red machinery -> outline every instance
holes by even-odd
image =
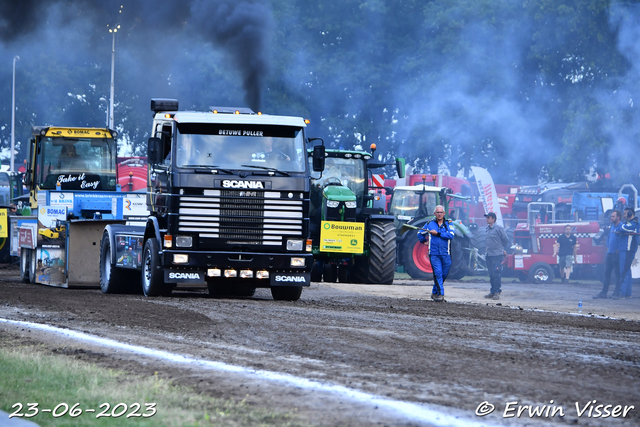
[[[117,183],[121,185],[122,191],[127,192],[134,192],[140,190],[146,190],[148,165],[146,157],[126,157],[117,159],[119,162],[117,166]]]
[[[535,283],[547,283],[552,281],[555,275],[561,276],[558,267],[558,257],[553,256],[555,244],[558,238],[564,231],[566,225],[571,225],[573,234],[577,237],[577,250],[573,273],[585,277],[600,277],[599,270],[604,262],[606,251],[606,242],[594,239],[601,234],[600,224],[596,222],[555,223],[552,203],[531,203],[529,210],[529,222],[516,225],[514,237],[515,253],[506,256],[506,268],[516,273],[521,280],[528,280]],[[541,212],[551,212],[551,216],[547,215],[551,223],[544,223],[539,212]],[[535,211],[536,205],[546,205]]]

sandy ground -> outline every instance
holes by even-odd
[[[368,427],[374,425],[401,426],[464,425],[574,425],[589,426],[613,425],[640,426],[640,300],[591,300],[600,289],[598,282],[553,283],[543,288],[505,277],[501,301],[483,299],[489,288],[485,278],[475,277],[445,284],[446,304],[430,301],[431,284],[400,277],[392,286],[313,283],[297,302],[274,301],[267,289],[259,289],[253,298],[210,298],[205,291],[175,291],[171,297],[147,298],[141,295],[105,295],[96,289],[64,289],[20,283],[17,269],[0,269],[0,319],[46,325],[204,361],[216,361],[245,370],[235,373],[206,368],[203,363],[180,363],[48,332],[15,323],[0,322],[0,343],[23,345],[38,342],[50,351],[107,367],[143,375],[159,375],[216,397],[236,399],[294,414],[301,425]],[[583,407],[593,400],[635,408],[624,417],[596,418],[577,414],[576,403]],[[509,402],[538,409],[551,403],[563,408],[563,416],[547,417],[532,416],[504,417]],[[268,378],[258,372],[276,373],[320,384],[322,388]],[[480,418],[475,411],[493,404],[495,411]],[[357,400],[358,392],[384,400]],[[576,315],[578,299],[583,299],[583,315]]]
[[[538,285],[527,283],[508,277],[502,279],[502,292],[500,300],[496,301],[484,298],[490,289],[487,276],[466,277],[460,281],[445,282],[445,296],[447,302],[477,304],[518,308],[530,310],[542,310],[578,314],[579,301],[582,300],[582,314],[640,321],[640,297],[620,300],[604,299],[591,298],[602,290],[602,283],[594,280],[571,280],[567,283],[561,283],[558,279],[548,285]],[[394,285],[360,285],[335,283],[322,285],[346,291],[384,297],[418,299],[430,299],[433,282],[414,280],[405,275],[399,275],[407,277],[394,279]],[[634,284],[635,288],[640,289],[640,284]],[[611,296],[613,286],[608,290]]]

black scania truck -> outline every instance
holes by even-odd
[[[309,168],[320,171],[324,168],[324,146],[314,147],[314,162],[309,166],[306,157],[308,139],[305,134],[306,122],[302,118],[261,114],[245,108],[212,108],[207,112],[178,111],[178,100],[152,99],[150,108],[154,113],[152,132],[148,142],[148,178],[146,199],[149,215],[144,225],[111,224],[106,226],[101,242],[100,261],[100,284],[103,292],[110,293],[130,291],[141,283],[145,296],[169,296],[174,288],[207,286],[211,295],[251,296],[257,287],[269,288],[275,300],[299,300],[303,286],[309,286],[313,259],[309,228]]]

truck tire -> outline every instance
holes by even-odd
[[[149,238],[145,243],[143,253],[142,273],[141,274],[142,287],[144,295],[148,297],[157,296],[167,296],[171,294],[171,285],[164,283],[163,269],[159,268],[160,264],[159,251],[159,244],[155,238]]]
[[[320,263],[320,261],[314,261],[311,273],[311,282],[321,282],[322,280],[322,275],[323,267]]]
[[[371,221],[369,229],[369,258],[363,257],[356,257],[354,261],[354,266],[352,276],[356,283],[377,284],[392,284],[395,273],[396,231],[393,223],[389,221]]]
[[[334,283],[337,281],[338,277],[338,266],[327,262],[324,265],[323,272],[323,276],[324,282],[329,283]]]
[[[417,233],[413,231],[409,231],[409,233],[404,240],[402,250],[402,262],[406,273],[415,279],[433,279],[433,270],[429,258],[428,246],[423,244],[418,240]]]
[[[542,262],[538,262],[533,265],[529,270],[528,277],[530,282],[537,284],[544,284],[551,283],[554,276],[553,271],[550,265],[546,263]]]
[[[37,249],[34,249],[29,251],[30,252],[29,267],[29,282],[33,284],[37,283],[36,282],[37,270]]]
[[[112,251],[109,234],[105,232],[102,237],[100,249],[100,283],[101,291],[106,294],[111,293],[123,293],[127,292],[134,293],[139,292],[140,284],[140,271],[133,269],[123,269],[116,267],[115,263],[111,263],[112,257]]]
[[[20,253],[20,275],[22,283],[30,283],[29,276],[30,262],[30,258],[31,249],[21,248]]]
[[[288,286],[276,286],[271,288],[272,296],[274,300],[289,301],[296,301],[300,298],[302,291],[302,287]]]

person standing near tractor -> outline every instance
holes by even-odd
[[[638,234],[640,230],[640,226],[633,208],[629,207],[624,209],[625,222],[621,222],[618,248],[619,250],[620,276],[611,299],[631,298],[631,285],[632,281],[631,274],[631,266],[635,257],[636,252],[638,248]]]
[[[445,218],[445,211],[443,205],[439,205],[435,207],[433,219],[425,224],[422,229],[417,232],[418,239],[422,243],[429,246],[429,259],[433,270],[434,282],[431,298],[437,302],[444,302],[444,282],[449,272],[452,263],[451,258],[451,242],[455,235],[455,230],[450,221]]]
[[[501,274],[503,261],[506,254],[505,247],[509,244],[509,240],[503,227],[496,223],[496,213],[490,212],[485,215],[487,220],[486,243],[486,258],[487,268],[489,273],[491,286],[490,293],[483,297],[495,300],[500,300],[501,288]]]
[[[559,267],[562,274],[561,282],[564,283],[568,282],[576,255],[577,247],[577,241],[576,236],[572,234],[572,225],[566,225],[564,234],[559,236],[554,247],[554,259],[557,254],[559,257]]]
[[[615,284],[619,282],[620,273],[619,262],[619,253],[618,246],[620,237],[621,217],[621,212],[617,210],[613,210],[610,217],[611,223],[607,244],[607,252],[605,258],[605,267],[603,285],[601,292],[593,297],[593,299],[607,299],[608,290],[611,278],[611,274],[613,271],[615,278]]]

